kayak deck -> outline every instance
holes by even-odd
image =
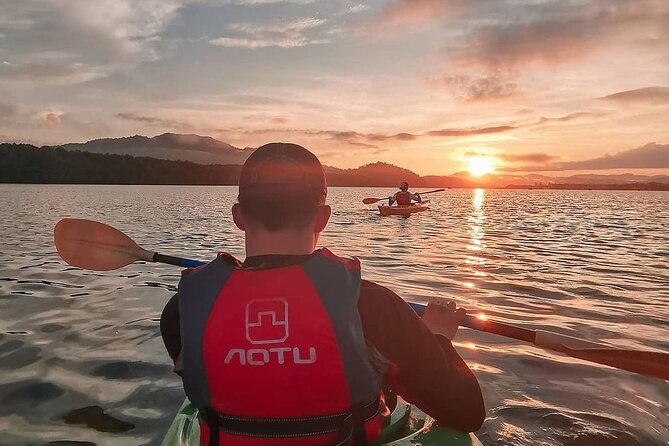
[[[373,445],[411,446],[419,444],[423,446],[483,446],[474,434],[463,433],[437,426],[433,419],[414,406],[397,397],[393,399],[393,410],[390,418],[383,430],[380,437]],[[199,446],[199,435],[198,412],[187,399],[182,405],[161,444],[163,446]]]
[[[398,206],[379,205],[378,207],[380,215],[384,216],[391,215],[410,215],[410,214],[424,211],[428,209],[430,201],[426,200],[420,203],[416,203],[409,205],[396,205]]]

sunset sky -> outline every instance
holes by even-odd
[[[138,134],[151,136],[166,132],[206,134],[239,147],[254,146],[275,140],[301,143],[316,152],[325,164],[348,168],[380,160],[409,168],[420,174],[447,174],[466,169],[477,156],[497,170],[558,175],[583,172],[669,174],[669,0],[401,0],[389,1],[301,0],[0,0],[0,140],[50,144]]]

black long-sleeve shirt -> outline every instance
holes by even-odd
[[[389,383],[393,391],[408,401],[417,405],[441,425],[463,431],[472,432],[479,429],[485,418],[485,410],[480,388],[476,378],[446,337],[433,334],[405,301],[389,289],[370,281],[362,280],[358,306],[365,338],[389,363],[394,372]],[[166,305],[161,316],[160,329],[168,353],[174,361],[180,355],[181,343],[178,300],[176,294]],[[243,269],[265,269],[281,267],[303,262],[310,256],[278,255],[248,257],[242,265]]]

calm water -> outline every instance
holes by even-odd
[[[141,445],[158,443],[183,397],[179,379],[173,374],[159,334],[159,315],[179,280],[177,267],[141,263],[108,273],[94,273],[69,267],[58,258],[52,240],[52,228],[61,217],[74,216],[103,221],[122,229],[145,248],[207,260],[223,249],[243,258],[242,234],[233,227],[229,211],[235,197],[234,187],[37,186],[0,185],[0,445],[74,444]],[[408,300],[425,301],[432,297],[449,297],[470,310],[483,310],[499,320],[628,347],[669,349],[669,192],[523,191],[452,190],[434,195],[430,211],[410,217],[381,217],[360,202],[363,197],[389,194],[391,190],[334,188],[329,199],[335,213],[321,241],[336,252],[362,258],[365,277],[386,284]],[[479,434],[486,445],[566,445],[578,446],[669,445],[669,383],[560,356],[500,337],[461,329],[455,343],[482,383],[489,416]]]

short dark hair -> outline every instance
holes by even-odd
[[[268,143],[256,149],[245,162],[240,175],[238,200],[244,218],[258,223],[271,232],[287,229],[303,229],[313,222],[320,207],[324,204],[327,193],[327,183],[324,170],[318,158],[304,147],[290,143]]]
[[[304,229],[312,223],[321,206],[325,204],[325,197],[320,190],[308,189],[297,190],[283,190],[265,191],[261,190],[243,191],[238,198],[243,217],[259,224],[271,232],[289,229]]]

